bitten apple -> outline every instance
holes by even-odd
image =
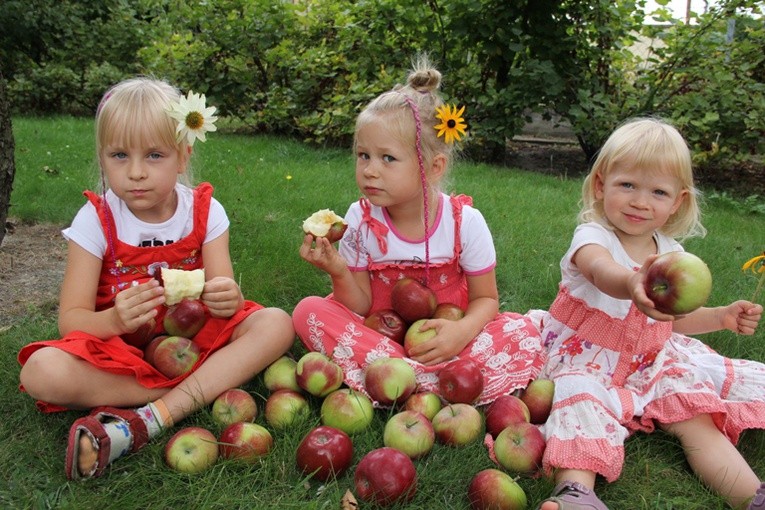
[[[437,440],[441,443],[452,446],[464,446],[477,440],[481,435],[483,424],[483,419],[477,409],[469,404],[459,403],[448,405],[441,409],[434,417],[432,423]]]
[[[712,277],[708,267],[700,258],[688,252],[675,251],[662,254],[656,258],[648,269],[645,282],[645,290],[648,298],[652,300],[656,309],[663,313],[674,315],[681,315],[690,313],[705,304],[711,292],[712,282]]]
[[[215,464],[219,455],[217,440],[213,433],[206,429],[199,427],[186,427],[176,432],[167,442],[164,449],[164,455],[167,465],[177,471],[190,474],[205,471]]]
[[[522,488],[508,474],[496,469],[486,469],[477,473],[472,479],[468,488],[468,496],[471,510],[526,510],[528,502],[526,495]]]
[[[438,374],[439,382],[439,390],[444,399],[451,403],[462,403],[471,404],[478,398],[483,390],[484,384],[483,375],[478,365],[471,360],[460,358],[450,362],[441,369]]]
[[[407,324],[400,315],[391,309],[384,309],[371,313],[364,321],[365,326],[389,338],[399,344],[403,344],[407,328]]]
[[[220,453],[222,457],[230,459],[237,459],[249,463],[254,463],[264,456],[268,454],[273,446],[273,439],[269,431],[260,425],[250,422],[237,422],[230,425],[224,429],[220,436]]]
[[[421,319],[431,318],[435,312],[437,305],[437,298],[435,292],[421,283],[417,280],[412,278],[403,278],[396,283],[393,288],[391,294],[391,307],[409,324]]]
[[[542,424],[546,422],[552,409],[554,394],[554,383],[552,380],[539,378],[530,382],[524,390],[520,393],[519,397],[526,405],[529,412],[529,421],[534,424]]]
[[[200,350],[196,343],[186,337],[171,336],[162,340],[154,350],[153,358],[155,368],[165,376],[170,379],[186,374],[191,370],[199,358]]]
[[[309,352],[301,357],[296,366],[296,381],[299,387],[314,396],[319,397],[324,397],[339,388],[343,382],[343,375],[342,368],[324,354],[317,352]]]
[[[349,435],[339,429],[323,425],[313,429],[303,438],[296,451],[296,463],[299,469],[305,474],[310,475],[317,480],[326,481],[333,477],[341,475],[351,464],[353,455],[353,445]]]
[[[393,448],[384,447],[370,451],[359,461],[354,474],[354,480],[355,492],[361,500],[382,505],[388,505],[399,502],[405,502],[410,500],[416,492],[417,480],[417,472],[411,459],[403,453]]]
[[[308,402],[304,396],[300,393],[292,390],[277,390],[266,399],[264,415],[268,424],[275,429],[283,429],[292,425],[302,418],[308,416],[310,410]]]
[[[204,269],[189,270],[171,269],[162,267],[160,275],[161,283],[164,289],[165,305],[170,306],[178,303],[185,299],[190,299],[195,300],[199,299],[203,291],[205,280]]]
[[[422,457],[430,452],[435,442],[435,435],[433,427],[429,419],[421,413],[414,411],[402,411],[389,418],[384,428],[383,441],[385,446],[397,449],[413,459]]]
[[[530,473],[538,470],[542,463],[542,459],[546,443],[542,434],[536,426],[527,422],[517,422],[509,425],[499,433],[494,442],[494,452],[497,460],[502,467],[508,471],[522,473]]]
[[[264,372],[263,377],[265,387],[271,392],[284,389],[285,390],[302,391],[296,380],[296,372],[297,362],[292,358],[286,355],[281,357],[269,365]]]
[[[443,405],[441,399],[436,393],[428,391],[423,392],[418,392],[413,394],[404,402],[403,409],[420,412],[430,420],[442,409]]]
[[[303,221],[303,231],[316,237],[325,237],[331,243],[338,241],[342,238],[348,226],[344,219],[338,215],[333,211],[329,209],[323,209],[314,213]]]
[[[405,353],[409,356],[412,348],[425,342],[435,337],[437,333],[436,329],[432,328],[420,331],[421,326],[428,320],[426,319],[420,319],[411,324],[407,330],[404,341],[404,347]]]
[[[169,307],[163,319],[163,325],[166,332],[171,336],[179,336],[189,338],[193,338],[202,328],[206,322],[207,318],[206,309],[200,300],[184,299],[178,303]]]
[[[401,358],[379,358],[367,366],[364,371],[364,383],[366,391],[373,400],[384,406],[389,406],[403,401],[413,393],[417,386],[414,368]]]
[[[530,418],[530,413],[525,403],[517,397],[513,395],[503,395],[487,406],[485,413],[486,428],[488,433],[494,438],[506,427],[511,424],[521,422],[529,422]]]
[[[324,398],[320,410],[322,424],[337,428],[351,435],[366,429],[371,423],[374,409],[371,400],[364,394],[348,388],[336,390]]]
[[[212,407],[212,417],[219,425],[226,426],[236,422],[243,421],[250,422],[254,420],[257,415],[258,408],[255,400],[250,393],[240,388],[233,388],[225,391],[214,400]]]

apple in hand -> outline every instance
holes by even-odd
[[[336,390],[324,398],[320,410],[322,424],[337,428],[351,435],[366,429],[371,424],[374,409],[371,400],[364,394],[348,388]]]
[[[391,339],[399,344],[403,344],[407,328],[407,324],[400,315],[391,309],[384,309],[371,313],[364,321],[365,326]]]
[[[414,464],[408,456],[396,449],[387,447],[383,447],[370,451],[359,461],[354,474],[354,485],[356,494],[364,501],[371,502],[384,506],[399,502],[407,502],[416,494],[417,474]]]
[[[519,397],[527,406],[529,413],[529,421],[533,424],[542,424],[546,422],[552,409],[554,393],[554,383],[552,380],[539,378],[530,382],[524,390],[520,393]]]
[[[403,278],[396,283],[393,288],[391,294],[391,307],[409,324],[421,319],[431,318],[435,312],[437,305],[437,300],[435,292],[421,283],[417,280],[413,278]]]
[[[327,481],[331,478],[341,475],[351,464],[353,455],[353,445],[349,435],[337,428],[326,426],[320,426],[313,429],[303,438],[296,451],[296,463],[298,467],[304,474],[309,475],[320,481]]]
[[[147,322],[140,326],[133,332],[120,335],[123,340],[128,344],[143,349],[151,341],[154,335],[154,331],[156,326],[156,320],[152,318]]]
[[[432,328],[420,331],[420,327],[429,319],[420,319],[411,324],[407,330],[404,341],[404,349],[407,356],[410,356],[411,349],[416,346],[428,341],[437,335],[436,329]]]
[[[304,417],[308,416],[310,410],[308,402],[302,394],[296,391],[283,389],[284,390],[278,390],[271,394],[266,401],[264,414],[267,422],[270,426],[276,429],[283,429],[288,427]]]
[[[676,251],[662,254],[654,260],[648,269],[644,285],[646,294],[653,302],[656,309],[663,313],[671,315],[682,315],[690,313],[705,304],[711,292],[712,282],[712,277],[708,267],[700,258],[688,252]]]
[[[441,399],[436,393],[429,391],[424,392],[418,392],[413,394],[404,402],[403,409],[406,410],[419,412],[426,416],[430,421],[443,407]]]
[[[314,213],[304,220],[302,228],[304,232],[315,237],[325,237],[331,243],[338,241],[342,238],[348,226],[344,219],[331,210],[327,209],[323,209]]]
[[[429,419],[424,415],[415,411],[401,411],[388,419],[384,428],[383,441],[385,446],[397,449],[413,459],[422,457],[430,452],[435,442],[435,435],[433,427]]]
[[[477,409],[469,404],[459,403],[448,405],[441,409],[434,417],[432,423],[437,440],[441,443],[452,446],[464,446],[473,442],[481,436],[483,425],[483,419]]]
[[[299,387],[314,396],[319,397],[324,397],[336,390],[343,384],[343,375],[342,368],[324,354],[317,352],[309,352],[300,358],[296,366],[296,381]]]
[[[286,355],[281,357],[269,365],[264,372],[263,377],[265,386],[271,393],[282,389],[287,390],[302,391],[296,380],[296,372],[297,362],[292,358]]]
[[[367,366],[364,370],[364,383],[366,391],[373,400],[384,406],[389,406],[403,401],[413,393],[417,386],[414,368],[401,358],[379,358]]]
[[[539,469],[542,464],[542,459],[546,443],[544,437],[536,425],[526,422],[518,422],[509,425],[499,433],[494,442],[494,452],[497,460],[502,467],[509,471],[521,473],[530,473]]]
[[[212,417],[215,422],[224,427],[236,422],[243,421],[249,422],[254,420],[257,415],[257,405],[254,399],[250,393],[240,388],[233,388],[225,391],[213,401],[212,410]]]
[[[220,436],[220,453],[222,457],[229,459],[237,459],[249,463],[254,463],[259,459],[269,453],[273,445],[273,439],[269,431],[260,425],[250,422],[237,422],[230,425],[224,429]]]
[[[161,341],[156,347],[153,354],[154,366],[157,370],[170,379],[180,376],[189,372],[198,360],[200,353],[199,347],[191,340],[187,338],[178,336],[169,336]]]
[[[432,318],[439,318],[451,320],[455,321],[459,320],[463,318],[465,314],[463,310],[457,305],[453,303],[444,302],[438,304],[436,309]]]
[[[526,510],[528,502],[526,495],[522,488],[506,473],[497,469],[486,469],[477,473],[472,479],[468,488],[468,496],[471,510]]]
[[[487,406],[485,413],[486,428],[488,433],[495,439],[500,432],[510,424],[521,422],[529,422],[530,418],[530,413],[528,408],[524,402],[519,398],[513,395],[503,395]]]
[[[441,369],[438,374],[439,382],[439,390],[444,399],[451,403],[462,403],[471,404],[478,398],[483,390],[484,384],[483,375],[478,365],[472,360],[459,358],[450,362]]]
[[[169,307],[163,319],[163,325],[166,332],[171,336],[179,336],[188,338],[192,338],[199,332],[206,322],[207,318],[205,306],[200,300],[184,299],[178,303]]]
[[[185,473],[197,473],[207,470],[215,464],[219,455],[217,440],[213,433],[206,429],[199,427],[186,427],[176,432],[167,442],[164,449],[164,455],[167,465],[177,471]]]

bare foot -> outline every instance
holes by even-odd
[[[79,474],[84,476],[92,472],[96,464],[98,456],[98,452],[97,445],[92,441],[88,435],[83,433],[79,439],[79,455],[77,461]]]
[[[559,506],[557,503],[549,501],[550,502],[543,502],[539,508],[539,510],[559,510]]]

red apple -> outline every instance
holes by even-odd
[[[440,397],[434,392],[427,391],[412,394],[404,403],[403,409],[420,412],[430,420],[442,409],[443,405]]]
[[[432,317],[437,307],[437,299],[435,293],[430,289],[418,281],[412,278],[403,278],[396,283],[393,288],[391,294],[391,306],[408,324],[418,320]]]
[[[417,472],[411,459],[401,452],[393,448],[383,447],[371,451],[364,456],[357,465],[354,476],[355,493],[364,501],[373,502],[379,505],[388,505],[398,502],[405,502],[410,500],[416,492],[417,478]]]
[[[156,346],[153,356],[155,368],[169,379],[171,379],[187,373],[191,370],[199,358],[200,350],[196,343],[186,337],[171,336],[164,339]]]
[[[525,403],[519,398],[513,395],[505,395],[498,398],[493,402],[487,406],[485,413],[486,427],[488,433],[495,439],[500,432],[510,424],[521,422],[529,422],[530,418],[530,413]]]
[[[262,457],[269,453],[273,445],[273,439],[269,431],[260,425],[250,422],[237,422],[230,425],[224,429],[220,436],[220,453],[222,457],[229,459],[237,459],[249,463],[255,463]]]
[[[156,351],[156,347],[165,339],[168,338],[168,335],[161,335],[153,338],[144,348],[144,360],[148,363],[154,366],[154,352]]]
[[[432,328],[420,331],[420,327],[429,319],[420,319],[411,324],[407,330],[404,341],[404,349],[406,354],[409,355],[412,348],[429,340],[436,336],[437,332],[436,330]]]
[[[179,336],[188,338],[192,338],[199,332],[206,322],[207,318],[205,306],[200,300],[184,299],[178,303],[169,307],[164,317],[163,323],[165,331],[171,336]]]
[[[285,390],[302,391],[296,380],[296,372],[297,362],[292,358],[285,355],[276,360],[267,367],[263,374],[264,384],[269,391],[273,392],[284,389]]]
[[[459,358],[450,362],[440,370],[438,374],[439,382],[439,390],[444,399],[451,403],[463,403],[470,404],[478,398],[483,390],[484,384],[483,375],[478,365],[471,360]]]
[[[465,313],[459,306],[453,303],[443,302],[445,303],[439,303],[436,309],[432,318],[439,318],[451,320],[459,320],[463,318]]]
[[[648,269],[645,282],[645,290],[648,298],[652,300],[656,309],[661,312],[672,315],[682,315],[690,313],[705,304],[711,292],[712,278],[708,267],[700,258],[688,252],[676,251],[662,254],[654,260]]]
[[[364,371],[364,383],[366,391],[373,400],[384,406],[389,406],[403,401],[413,393],[417,386],[414,368],[401,358],[379,358],[367,366]]]
[[[176,432],[167,442],[164,449],[164,455],[167,465],[177,471],[185,473],[197,473],[207,470],[216,463],[219,453],[217,440],[213,433],[201,427],[186,427]]]
[[[268,397],[265,404],[265,418],[268,424],[275,429],[284,429],[292,425],[302,418],[308,416],[310,410],[308,402],[304,396],[300,393],[292,390],[277,390]]]
[[[152,318],[147,322],[140,326],[134,332],[122,334],[121,337],[127,344],[143,349],[151,341],[154,335],[154,331],[156,326],[156,320]]]
[[[525,389],[520,393],[519,397],[527,406],[529,413],[529,421],[534,424],[542,424],[546,422],[552,409],[554,393],[554,381],[547,379],[535,379],[529,383]]]
[[[471,481],[467,491],[471,510],[526,510],[528,501],[525,492],[508,474],[496,469],[485,469],[476,474]]]
[[[542,458],[546,444],[543,435],[536,426],[527,422],[517,422],[509,425],[499,433],[494,442],[494,452],[497,460],[502,467],[508,471],[522,473],[530,473],[539,469],[542,464]]]
[[[433,427],[429,419],[421,413],[414,411],[402,411],[389,418],[384,428],[383,441],[385,446],[395,448],[413,459],[422,457],[430,452],[435,442],[435,435]]]
[[[483,420],[477,409],[469,404],[459,403],[448,405],[441,409],[434,417],[432,423],[437,440],[441,443],[452,446],[464,446],[475,441],[481,436],[483,425]]]
[[[314,478],[321,481],[327,481],[342,474],[351,464],[353,455],[353,445],[349,436],[341,430],[327,426],[320,426],[313,429],[303,438],[296,451],[296,462],[299,469],[305,474],[310,475]]]
[[[334,243],[342,238],[344,233],[347,228],[347,224],[344,219],[329,209],[323,209],[314,213],[303,222],[303,231],[316,237],[325,237],[330,243]]]
[[[322,424],[337,428],[351,435],[366,429],[371,423],[374,409],[371,401],[365,394],[347,388],[337,390],[325,397],[320,410]]]
[[[243,421],[250,422],[254,420],[257,415],[258,408],[255,400],[250,393],[240,388],[232,388],[224,392],[215,399],[212,406],[212,418],[220,425],[224,427],[236,422]]]
[[[364,321],[365,326],[391,339],[399,344],[403,344],[405,335],[407,328],[407,324],[400,315],[391,309],[383,309],[372,313]]]
[[[314,396],[319,397],[324,397],[339,388],[343,382],[343,373],[341,367],[325,355],[318,352],[309,352],[300,358],[296,366],[296,381],[299,387]]]

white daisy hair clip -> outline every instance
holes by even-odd
[[[218,118],[215,114],[217,108],[213,106],[205,107],[206,98],[204,94],[197,94],[189,91],[186,97],[181,96],[178,102],[171,103],[168,113],[174,119],[178,121],[177,134],[177,140],[179,143],[185,138],[191,147],[197,138],[202,142],[206,141],[205,132],[213,132],[218,129],[214,124]]]

